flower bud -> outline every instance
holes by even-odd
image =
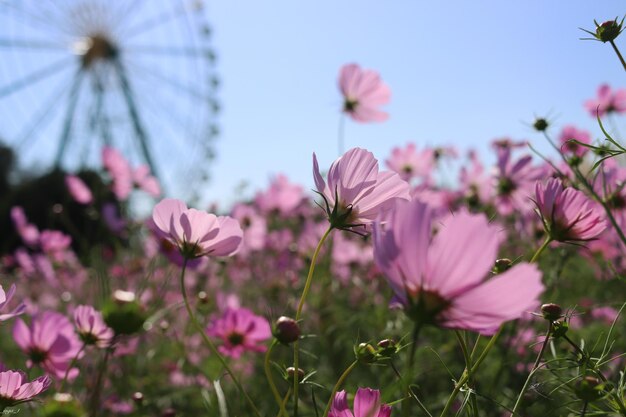
[[[377,345],[378,349],[378,354],[379,356],[388,358],[394,355],[399,350],[397,343],[392,339],[385,339],[380,341],[379,341]]]
[[[176,415],[176,410],[172,408],[166,408],[161,415],[161,417],[175,417]]]
[[[42,408],[42,412],[41,415],[45,417],[84,417],[86,415],[79,402],[74,399],[71,394],[63,393],[56,393],[51,401],[46,402]]]
[[[286,374],[285,376],[287,380],[291,383],[293,383],[296,372],[294,367],[288,367],[286,370]],[[303,370],[299,368],[297,374],[298,381],[302,381],[304,378],[305,374]]]
[[[132,396],[133,401],[138,405],[142,405],[143,403],[144,397],[142,393],[140,392],[134,392]]]
[[[601,24],[597,26],[595,35],[597,39],[603,42],[610,42],[614,40],[621,33],[622,29],[622,24],[617,22],[617,19],[613,20],[606,21]]]
[[[501,273],[506,271],[511,268],[511,267],[513,263],[510,259],[506,258],[500,258],[502,259],[498,259],[495,261],[494,272],[497,273]]]
[[[605,395],[604,389],[605,385],[597,378],[593,376],[585,376],[575,384],[574,391],[578,398],[586,402],[592,402],[601,398]]]
[[[301,334],[301,332],[298,323],[294,319],[284,316],[278,318],[275,324],[273,332],[274,337],[282,344],[287,345],[298,340]]]
[[[545,319],[553,322],[557,320],[562,317],[562,309],[559,305],[552,303],[542,304],[541,309],[542,315]]]
[[[113,329],[116,335],[123,334],[127,335],[139,332],[142,328],[147,316],[143,308],[135,299],[135,293],[119,290],[114,292],[114,297],[105,304],[102,310],[103,317],[106,324]]]
[[[361,343],[354,348],[356,358],[359,362],[368,364],[376,362],[378,356],[377,351],[371,344],[367,343]]]
[[[552,336],[555,338],[563,337],[567,332],[569,330],[569,326],[567,322],[561,321],[557,322],[554,322],[553,325]]]
[[[209,298],[207,293],[204,291],[200,291],[197,295],[198,301],[202,304],[206,304],[209,302]]]
[[[549,124],[546,119],[542,118],[538,118],[534,121],[533,125],[534,129],[540,132],[546,131],[549,126]]]

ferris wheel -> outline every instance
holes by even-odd
[[[39,166],[46,165],[75,169],[100,165],[100,152],[103,146],[115,147],[134,163],[146,163],[166,186],[189,181],[197,174],[206,178],[206,159],[213,156],[213,139],[217,134],[216,115],[218,104],[215,98],[218,81],[214,68],[215,56],[210,44],[211,34],[202,2],[177,0],[0,0],[0,139],[11,145],[21,158]]]

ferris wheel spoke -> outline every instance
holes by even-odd
[[[54,29],[55,32],[60,33],[64,33],[67,35],[73,35],[72,32],[65,29],[68,26],[62,22],[57,22],[53,19],[44,17],[29,10],[27,10],[12,3],[3,3],[13,10],[19,12],[18,15],[20,19],[34,28],[40,29],[44,27],[48,29]],[[36,25],[37,22],[39,26]]]
[[[214,54],[211,48],[182,47],[176,46],[167,46],[145,45],[137,45],[135,46],[124,47],[124,51],[135,54],[148,54],[177,56],[200,57],[205,57],[213,60]]]
[[[136,25],[131,27],[126,31],[124,31],[123,36],[128,39],[137,35],[145,33],[171,21],[177,19],[186,15],[186,9],[184,5],[177,10],[169,11],[153,17],[142,22]]]
[[[52,118],[56,110],[60,108],[57,104],[67,91],[72,81],[66,81],[59,83],[59,88],[55,89],[42,103],[42,104],[33,114],[32,120],[24,125],[28,127],[20,134],[15,142],[16,151],[23,149],[30,141],[36,131],[39,131],[44,129]]]
[[[45,41],[32,39],[18,39],[0,38],[0,47],[5,48],[13,48],[15,47],[20,48],[35,49],[51,51],[50,50],[61,52],[68,52],[69,48],[65,45],[58,43]]]
[[[139,141],[144,158],[154,176],[159,178],[149,147],[149,139],[145,129],[137,107],[133,91],[127,76],[126,71],[122,63],[119,59],[114,59],[114,63],[120,83],[125,101],[127,105],[134,131]]]
[[[84,71],[80,68],[75,75],[71,89],[68,97],[65,118],[59,146],[55,160],[55,166],[59,167],[61,163],[67,146],[70,140],[75,114],[77,104],[80,94],[80,89],[84,75]]]
[[[61,60],[57,61],[50,65],[33,72],[20,79],[13,81],[6,85],[0,87],[0,99],[14,93],[24,88],[32,85],[45,79],[50,77],[68,67],[73,61],[73,57],[70,58],[66,57]]]
[[[137,6],[143,5],[144,1],[142,0],[131,0],[127,2],[125,9],[121,7],[114,15],[115,19],[115,23],[118,29],[122,29],[124,25],[128,20],[130,18],[135,15],[136,11],[141,8]]]
[[[183,92],[199,100],[209,102],[213,101],[212,96],[201,94],[203,93],[199,91],[197,86],[187,85],[177,81],[175,77],[164,74],[148,67],[145,67],[134,62],[130,64],[140,72],[138,73],[150,75],[153,78],[158,80],[164,83],[177,92]]]
[[[105,100],[106,96],[102,81],[99,76],[95,82],[96,99],[94,119],[92,128],[93,127],[94,131],[97,130],[102,140],[103,146],[111,146],[112,144],[110,125],[110,121],[106,109],[106,104]]]

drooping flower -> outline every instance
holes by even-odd
[[[379,107],[388,103],[390,99],[391,92],[388,86],[381,80],[379,75],[376,71],[363,69],[358,65],[353,63],[344,65],[340,70],[339,79],[339,87],[344,99],[343,108],[343,112],[347,113],[353,120],[360,122],[380,122],[388,119],[388,113],[378,110]]]
[[[380,397],[380,391],[368,388],[359,388],[354,398],[354,414],[350,409],[348,404],[346,391],[343,390],[336,393],[329,413],[329,417],[389,417],[392,411],[391,406],[385,404],[381,404]]]
[[[313,153],[313,173],[316,186],[319,193],[323,198],[330,223],[334,228],[352,230],[356,227],[369,225],[380,215],[391,207],[395,198],[410,200],[410,188],[408,183],[404,181],[395,173],[387,171],[379,172],[378,162],[370,151],[359,148],[353,148],[332,163],[327,178],[327,184],[321,176],[316,156]]]
[[[491,279],[487,279],[497,257],[499,244],[503,238],[496,225],[489,224],[485,215],[473,215],[462,211],[442,220],[437,234],[431,239],[432,217],[431,208],[419,201],[407,202],[396,200],[386,225],[376,222],[374,226],[374,255],[376,264],[386,277],[395,294],[395,299],[412,319],[419,322],[449,328],[476,331],[484,335],[492,335],[504,321],[518,319],[522,313],[535,307],[544,288],[541,282],[541,272],[532,264],[520,263]]]
[[[78,176],[72,175],[66,175],[65,180],[65,184],[72,198],[77,202],[85,205],[90,204],[93,200],[93,195],[91,191],[83,181]]]
[[[223,343],[219,348],[220,352],[226,355],[234,358],[238,358],[246,351],[264,352],[267,348],[264,343],[268,339],[272,336],[270,325],[268,321],[264,318],[256,315],[248,309],[244,308],[227,308],[222,316],[212,321],[207,328],[207,333],[211,336],[221,339]]]
[[[89,345],[96,345],[97,347],[104,348],[109,346],[114,336],[114,331],[106,325],[100,312],[95,310],[92,306],[78,305],[74,311],[74,322],[78,333],[84,344]]]
[[[602,117],[607,114],[614,113],[622,113],[626,112],[626,89],[620,89],[613,92],[611,88],[608,84],[602,84],[598,89],[596,99],[589,99],[584,103],[585,107],[592,117]]]
[[[25,303],[20,303],[15,309],[10,312],[2,313],[2,310],[6,307],[13,297],[15,293],[16,289],[15,283],[9,289],[8,293],[5,293],[1,284],[0,287],[0,322],[6,321],[10,319],[19,315],[23,314],[26,308]]]
[[[24,372],[11,370],[0,371],[0,413],[5,407],[9,407],[32,400],[36,396],[46,390],[51,384],[51,379],[47,376],[41,376],[30,382],[27,382],[27,377]]]
[[[559,180],[552,178],[545,183],[537,181],[535,191],[535,203],[537,207],[537,211],[541,218],[546,231],[553,240],[561,242],[580,242],[592,240],[605,230],[606,226],[601,207],[581,192],[571,187],[565,188]]]
[[[152,216],[154,223],[164,238],[177,246],[185,258],[190,259],[207,255],[218,256],[229,256],[235,254],[242,242],[243,232],[238,222],[231,217],[219,216],[194,209],[190,209],[180,200],[165,198],[154,207]]]

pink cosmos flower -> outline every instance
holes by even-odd
[[[246,351],[264,352],[267,348],[263,342],[271,337],[271,331],[269,323],[265,318],[256,315],[251,311],[245,308],[227,308],[222,317],[212,321],[207,328],[207,333],[211,336],[221,339],[224,343],[219,348],[220,352],[226,355],[234,358],[238,358]]]
[[[378,107],[386,104],[390,101],[391,92],[388,86],[381,80],[379,75],[376,71],[361,69],[359,65],[355,64],[347,64],[340,69],[339,80],[339,88],[344,98],[343,111],[349,115],[353,120],[360,122],[380,122],[388,119],[388,114],[382,111],[378,110]]]
[[[613,113],[622,113],[626,112],[626,89],[620,89],[616,91],[612,91],[610,86],[607,84],[602,84],[598,89],[596,99],[589,99],[583,104],[592,117],[602,117],[606,114]]]
[[[95,345],[101,348],[105,348],[109,346],[114,336],[114,331],[106,325],[100,312],[95,310],[92,306],[78,305],[74,311],[74,321],[77,332],[84,343],[88,345]]]
[[[371,224],[375,219],[390,208],[395,198],[410,200],[410,188],[408,183],[404,181],[395,173],[387,171],[379,172],[378,162],[370,151],[359,148],[353,148],[333,162],[328,173],[328,184],[322,178],[315,153],[313,155],[313,173],[317,190],[324,200],[328,217],[331,224],[334,228],[353,230],[352,228]]]
[[[496,197],[495,201],[498,212],[503,215],[508,215],[517,210],[522,212],[531,210],[532,202],[528,197],[532,192],[532,187],[534,182],[545,175],[545,168],[540,166],[532,166],[532,158],[530,155],[524,156],[515,161],[511,160],[511,148],[507,147],[498,151],[497,169],[495,179],[496,193]]]
[[[405,148],[394,147],[390,158],[386,160],[387,167],[393,171],[398,173],[401,178],[407,182],[414,178],[426,177],[429,176],[434,167],[435,157],[434,158],[435,151],[432,149],[426,149],[418,153],[414,143],[408,143]]]
[[[489,223],[484,215],[472,215],[464,211],[452,215],[442,221],[438,233],[431,239],[432,217],[431,208],[419,201],[407,202],[396,200],[388,222],[384,227],[379,221],[374,224],[374,255],[376,264],[386,277],[395,294],[395,299],[412,319],[421,323],[456,329],[476,331],[484,335],[492,335],[504,321],[517,319],[526,311],[535,307],[544,288],[541,282],[541,273],[534,264],[521,263],[491,279],[487,279],[497,257],[499,244],[504,237],[497,226]]]
[[[267,214],[271,212],[276,211],[284,216],[292,214],[295,209],[300,205],[304,197],[304,192],[302,186],[290,182],[286,175],[278,174],[272,181],[269,188],[266,191],[257,193],[255,200],[256,204],[263,213]]]
[[[72,241],[71,237],[59,231],[46,229],[41,232],[39,241],[41,248],[43,252],[49,255],[57,255],[63,252],[69,248]]]
[[[236,253],[242,241],[243,232],[238,222],[231,217],[219,216],[194,209],[190,209],[180,200],[165,198],[154,207],[152,219],[163,237],[178,247],[185,258],[195,258],[207,255],[218,256],[230,256]]]
[[[84,182],[78,176],[72,175],[66,175],[65,180],[65,184],[72,198],[77,202],[85,205],[89,204],[93,202],[93,194]]]
[[[359,388],[354,398],[354,413],[349,409],[346,392],[344,390],[337,392],[334,399],[329,413],[329,417],[389,417],[392,410],[390,406],[385,404],[381,404],[380,399],[380,394],[379,390],[375,390],[368,388]]]
[[[0,372],[0,414],[5,407],[9,407],[32,400],[36,396],[46,390],[51,384],[51,379],[47,376],[41,376],[30,382],[27,382],[27,377],[25,373],[20,371],[7,370]]]
[[[140,165],[134,170],[132,175],[134,183],[141,189],[153,197],[158,198],[161,194],[161,188],[159,183],[156,177],[151,174],[150,168],[146,165]]]
[[[102,160],[105,168],[111,177],[112,181],[112,191],[120,201],[127,200],[135,185],[149,194],[154,197],[160,196],[161,192],[160,186],[157,179],[150,174],[150,168],[146,165],[139,165],[134,171],[130,164],[119,151],[110,147],[104,147],[102,151]]]
[[[46,311],[32,318],[31,325],[27,326],[23,320],[17,319],[13,329],[13,337],[16,343],[29,357],[27,366],[39,365],[47,372],[59,378],[63,378],[74,357],[78,354],[81,348],[81,343],[76,336],[74,328],[68,319],[59,313],[50,311]],[[75,368],[69,371],[69,378],[74,378],[79,372]]]
[[[5,293],[1,284],[0,287],[0,322],[6,321],[10,319],[19,315],[23,314],[26,308],[25,303],[20,303],[13,311],[6,313],[1,313],[3,309],[7,306],[15,294],[16,287],[14,283],[9,289],[8,293]]]
[[[572,140],[587,144],[591,144],[591,134],[587,131],[579,129],[572,125],[568,125],[563,128],[559,137],[559,141],[561,145],[561,149],[565,154],[579,157],[583,157],[589,149],[574,142]]]
[[[606,226],[600,206],[579,191],[572,188],[564,188],[559,180],[553,178],[544,183],[536,182],[535,193],[537,211],[541,218],[546,231],[553,240],[561,242],[578,242],[592,240],[605,230]]]
[[[232,209],[231,216],[239,222],[243,230],[243,242],[240,250],[237,254],[245,256],[252,251],[260,250],[264,248],[267,232],[267,224],[265,217],[261,216],[252,206],[243,204],[238,204]]]

